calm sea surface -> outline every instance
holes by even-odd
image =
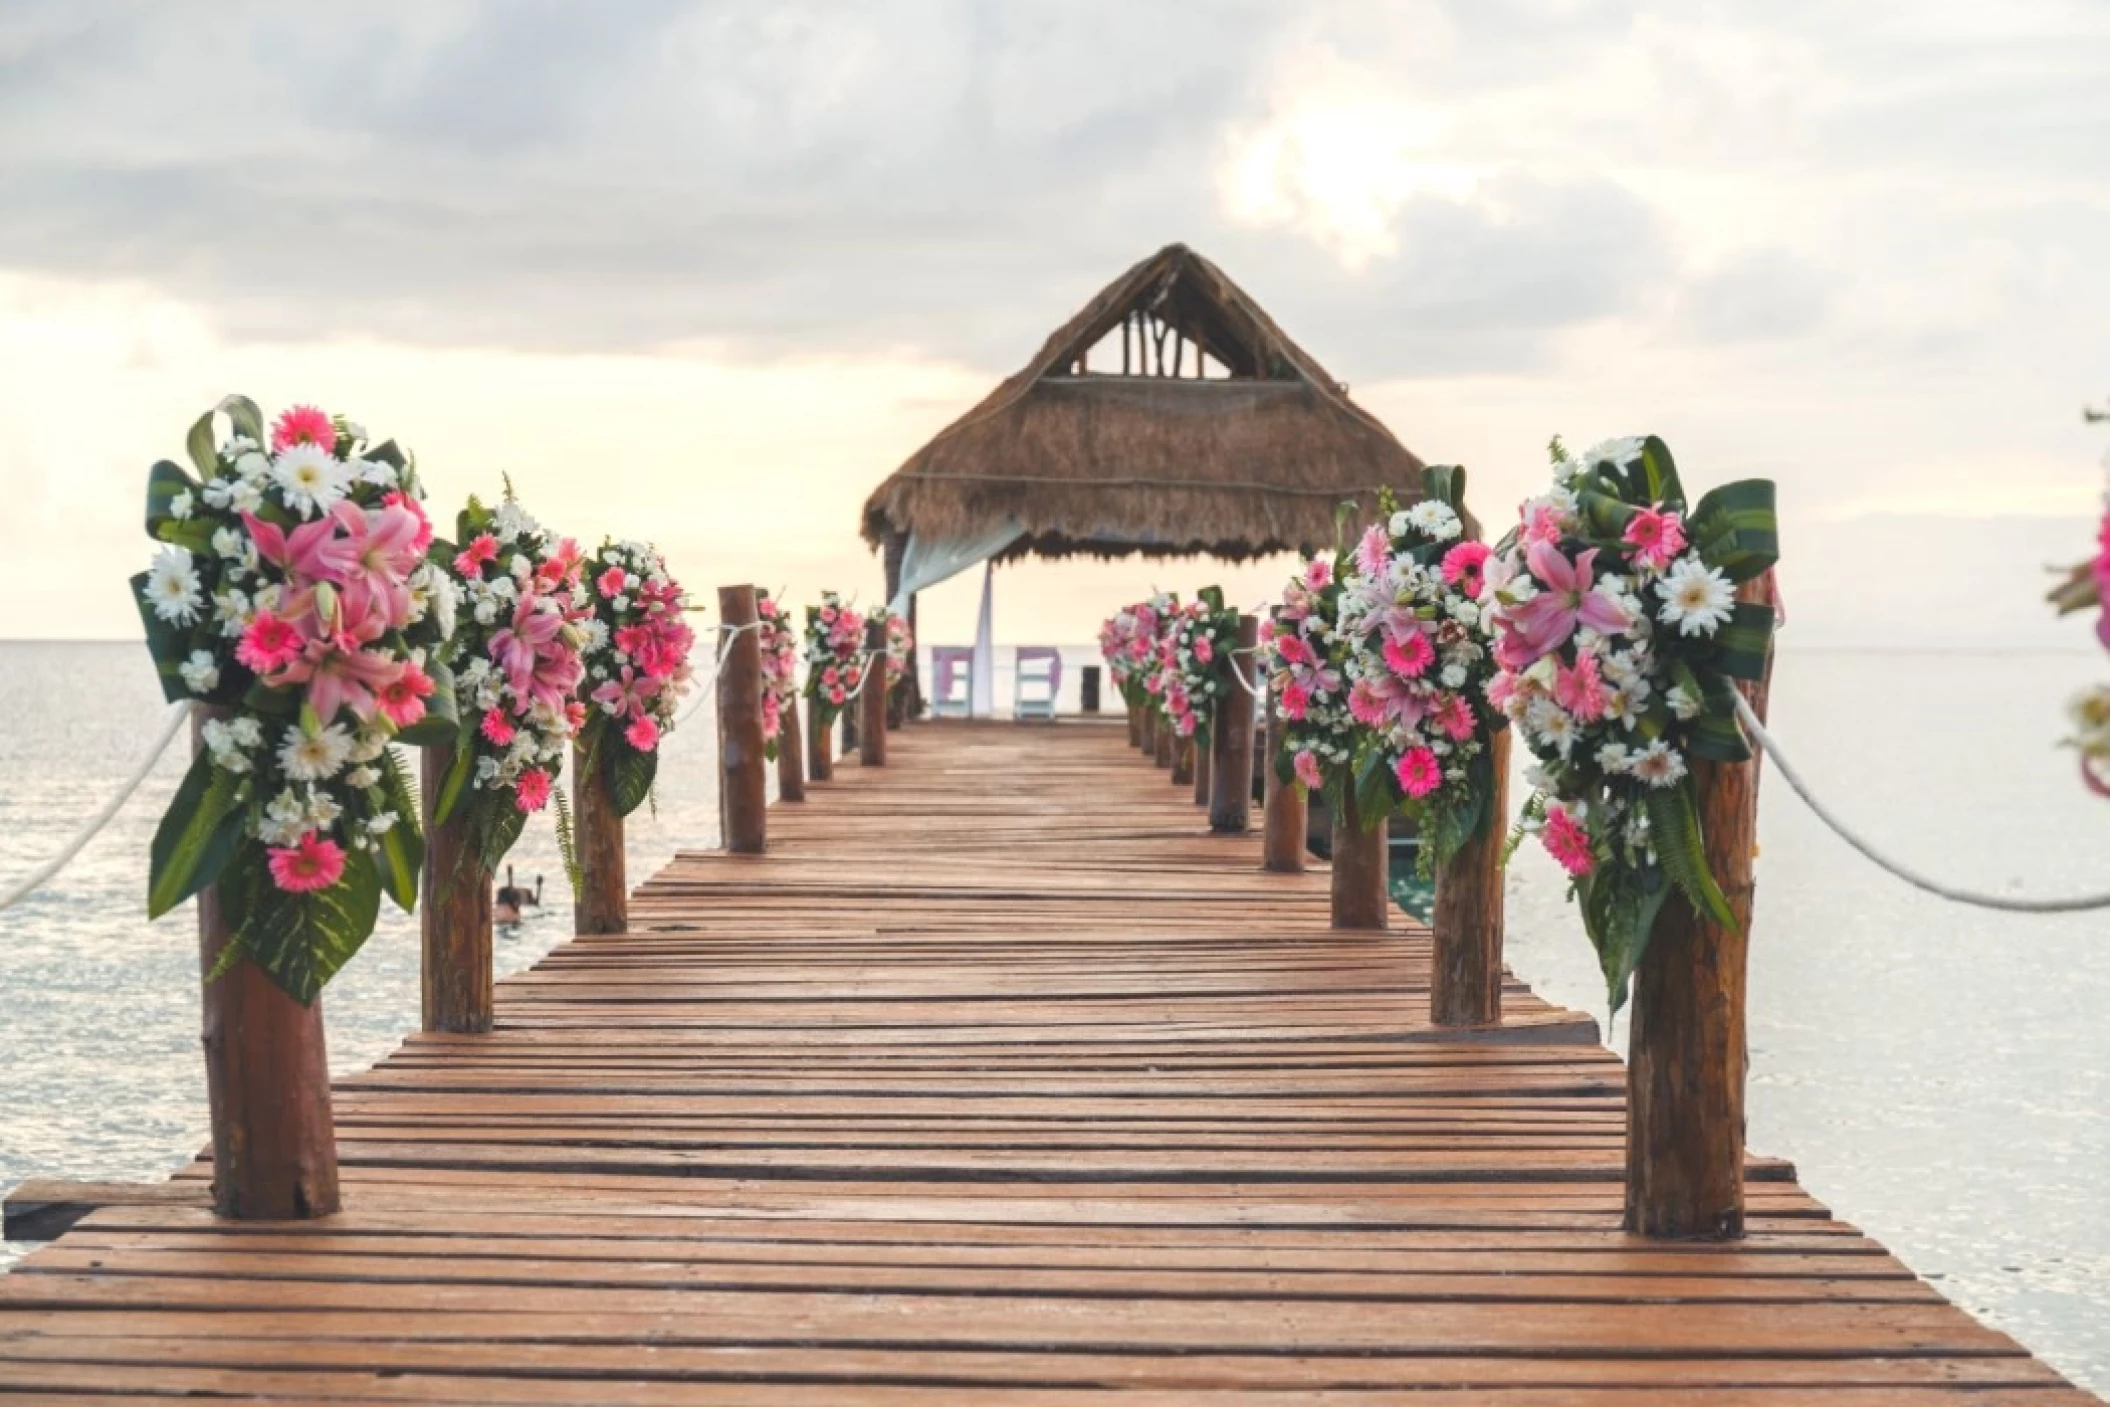
[[[1751,994],[1753,1146],[1796,1160],[1807,1187],[1966,1305],[2099,1392],[2110,1388],[2110,915],[2023,918],[1963,909],[1903,888],[1823,833],[1776,777],[1767,779]],[[2085,795],[2057,741],[2065,697],[2110,670],[2099,654],[1838,654],[1790,649],[1779,664],[1773,715],[1782,745],[1837,808],[1879,843],[1955,882],[2011,894],[2110,890],[2110,804]],[[0,1185],[41,1174],[121,1179],[157,1177],[187,1158],[204,1139],[194,927],[188,909],[149,925],[142,910],[147,842],[182,770],[173,753],[115,824],[51,887],[0,918]],[[133,767],[164,710],[137,645],[0,645],[0,886],[44,860]],[[325,997],[333,1067],[353,1071],[388,1052],[418,1017],[415,924],[386,909],[381,930]],[[1605,1014],[1593,962],[1552,865],[1527,848],[1510,874],[1509,958],[1548,999]],[[714,845],[717,825],[709,720],[701,715],[668,743],[658,815],[632,818],[633,874],[647,875],[678,848]],[[524,967],[569,933],[571,919],[547,826],[532,831],[515,856],[522,875],[550,875],[545,909],[498,939],[501,971]]]

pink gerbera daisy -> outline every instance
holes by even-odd
[[[652,752],[660,739],[660,727],[651,717],[638,717],[628,725],[624,735],[631,747],[640,752]]]
[[[1419,799],[1436,790],[1442,784],[1442,772],[1440,762],[1430,748],[1422,746],[1409,749],[1399,760],[1395,768],[1395,776],[1403,792],[1409,797]]]
[[[1571,876],[1581,877],[1591,872],[1594,864],[1587,828],[1567,809],[1556,806],[1548,808],[1541,836],[1545,847]]]
[[[494,536],[487,533],[479,535],[463,548],[454,559],[456,572],[466,578],[478,578],[481,565],[497,560],[498,544]]]
[[[334,453],[337,439],[336,429],[327,413],[311,405],[298,405],[285,410],[273,424],[271,439],[273,452],[282,452],[298,444],[311,443],[330,453]]]
[[[1297,780],[1310,790],[1316,790],[1323,787],[1324,779],[1321,767],[1316,755],[1306,749],[1295,754],[1292,765]]]
[[[426,700],[434,691],[434,682],[417,664],[406,662],[402,672],[396,679],[376,691],[377,705],[381,713],[399,728],[410,726],[424,717],[427,710]]]
[[[1427,635],[1417,631],[1402,639],[1388,638],[1383,645],[1383,656],[1388,666],[1396,673],[1407,678],[1419,678],[1436,658],[1434,648]]]
[[[605,598],[612,598],[623,593],[627,575],[621,567],[611,566],[596,578],[596,587],[600,595]]]
[[[481,720],[479,730],[483,737],[495,746],[506,747],[514,741],[517,731],[512,722],[496,709],[486,711]]]
[[[1478,598],[1484,584],[1484,566],[1492,551],[1485,543],[1464,541],[1446,553],[1441,563],[1441,573],[1446,583],[1455,587],[1464,595]]]
[[[523,772],[516,783],[515,792],[515,804],[520,811],[530,813],[542,810],[548,802],[551,790],[551,776],[545,769],[535,768]]]
[[[1666,511],[1658,505],[1650,508],[1639,509],[1628,522],[1622,536],[1624,542],[1635,549],[1636,559],[1658,570],[1666,567],[1687,544],[1680,516],[1676,511]]]
[[[240,663],[259,675],[277,672],[300,655],[303,642],[298,630],[289,622],[266,611],[259,611],[245,630],[236,650],[236,657]]]
[[[291,893],[306,893],[329,889],[341,878],[345,864],[345,852],[335,842],[324,839],[313,832],[307,832],[292,847],[273,847],[268,850],[268,866],[274,883],[280,890]]]

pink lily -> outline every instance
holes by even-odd
[[[1608,635],[1626,631],[1631,623],[1623,606],[1594,584],[1594,561],[1598,549],[1587,549],[1572,563],[1552,543],[1542,541],[1531,544],[1526,557],[1531,572],[1545,588],[1509,613],[1508,635],[1522,650],[1522,660],[1527,664],[1560,647],[1570,639],[1580,625]]]

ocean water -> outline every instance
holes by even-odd
[[[2098,1392],[2110,1392],[2110,915],[2020,917],[1968,909],[1918,893],[1879,873],[1822,829],[1774,776],[1764,782],[1759,895],[1752,953],[1750,1136],[1753,1147],[1794,1159],[1812,1193],[1889,1245],[1957,1300]],[[2110,892],[2110,804],[2084,793],[2059,739],[2066,696],[2110,671],[2100,654],[1856,653],[1798,650],[1790,642],[1778,663],[1772,715],[1779,742],[1831,804],[1881,845],[1951,881],[2001,893]],[[150,925],[142,915],[146,845],[182,768],[172,755],[106,833],[52,886],[0,918],[0,1185],[35,1175],[151,1179],[186,1159],[204,1140],[194,929],[187,909]],[[0,645],[0,885],[43,861],[132,768],[164,710],[137,645]],[[333,1067],[356,1070],[391,1049],[418,1017],[417,943],[413,922],[385,911],[381,930],[325,996]],[[1556,868],[1527,846],[1509,874],[1509,960],[1550,999],[1605,1015],[1602,989]],[[717,827],[711,727],[701,715],[668,742],[658,815],[632,818],[632,873],[642,878],[679,848],[714,845]],[[500,969],[517,970],[569,934],[570,914],[547,826],[531,830],[516,857],[521,875],[547,874],[546,907],[498,939]],[[1089,650],[1068,650],[1066,705]]]

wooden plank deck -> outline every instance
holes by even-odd
[[[1493,1404],[1497,1407],[2066,1404],[2096,1401],[1957,1308],[1806,1194],[1780,1162],[1752,1160],[1752,1236],[1736,1247],[1646,1245],[1619,1234],[1623,1071],[1588,1022],[1510,984],[1504,1032],[1460,1041],[1426,1028],[1427,934],[1341,935],[1326,930],[1325,877],[1260,874],[1257,838],[1207,836],[1198,810],[1108,728],[935,725],[894,734],[885,772],[845,766],[804,805],[777,808],[768,858],[686,853],[635,896],[632,935],[576,940],[499,987],[499,1030],[485,1038],[412,1037],[380,1067],[338,1085],[346,1212],[319,1224],[228,1227],[187,1206],[110,1207],[0,1278],[0,1400],[173,1396],[327,1402],[1057,1404],[1118,1390],[1134,1404]]]

